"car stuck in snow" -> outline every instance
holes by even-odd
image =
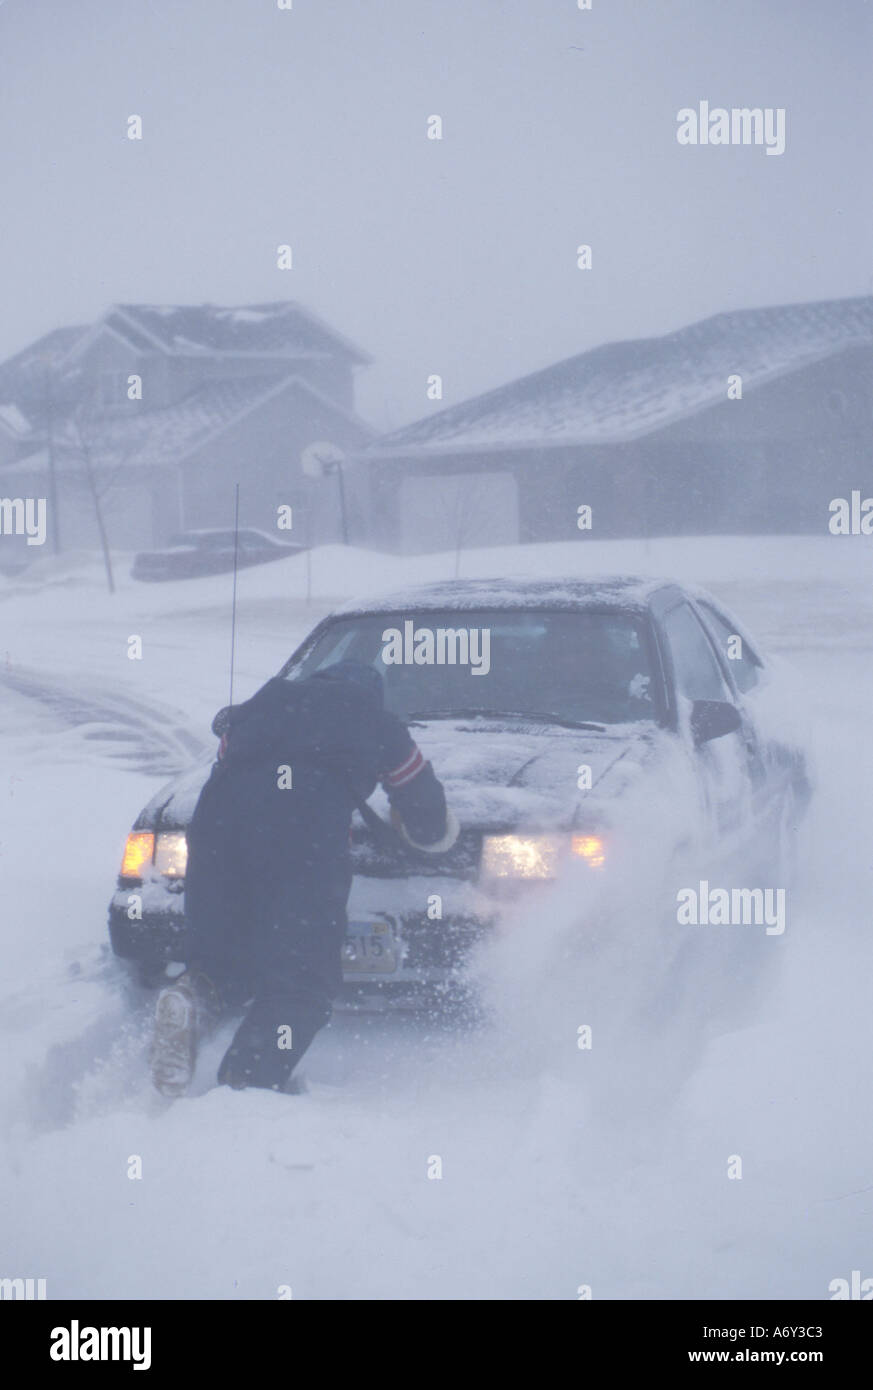
[[[804,756],[767,713],[768,669],[755,644],[713,597],[669,581],[610,578],[453,580],[345,605],[321,621],[278,671],[291,682],[344,659],[370,664],[382,675],[386,707],[403,718],[442,782],[462,831],[450,851],[436,857],[417,852],[391,827],[382,790],[354,816],[349,850],[353,875],[344,958],[344,999],[352,1004],[413,1006],[436,995],[464,997],[471,953],[492,931],[507,903],[554,880],[567,865],[599,875],[626,836],[642,833],[625,809],[651,801],[653,824],[669,777],[682,781],[676,849],[703,843],[751,864],[774,863],[809,799]],[[186,826],[210,769],[208,763],[173,781],[148,803],[130,832],[108,918],[112,948],[148,981],[157,983],[170,963],[185,961]]]

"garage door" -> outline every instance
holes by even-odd
[[[512,473],[494,471],[471,473],[406,477],[401,484],[401,542],[404,553],[418,553],[517,543],[519,536],[517,485]]]

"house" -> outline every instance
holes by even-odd
[[[369,474],[371,544],[417,551],[527,541],[689,534],[798,532],[827,533],[829,500],[860,487],[870,492],[871,442],[873,438],[873,296],[722,313],[661,337],[608,343],[429,416],[375,441],[361,455]],[[578,526],[581,507],[591,507],[590,531]]]
[[[341,537],[346,507],[350,527],[363,506],[351,480],[342,497],[335,472],[320,466],[319,460],[341,460],[373,439],[374,433],[354,412],[355,374],[370,358],[300,304],[286,301],[242,307],[115,305],[93,326],[56,329],[0,366],[0,496],[39,494],[48,497],[49,531],[63,548],[92,547],[97,540],[95,491],[112,548],[131,551],[160,545],[181,529],[230,525],[233,519],[235,483],[240,482],[240,524],[275,530],[278,506],[291,505],[295,524],[288,539],[316,543]]]

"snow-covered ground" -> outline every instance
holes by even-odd
[[[873,700],[873,598],[866,538],[760,538],[561,544],[463,553],[460,574],[664,573],[712,588],[769,648],[795,666],[799,702],[811,710],[818,783],[791,905],[781,980],[756,1019],[708,1045],[672,1103],[651,1072],[659,1054],[641,1038],[593,1084],[573,1037],[551,1052],[533,1037],[551,1001],[537,993],[491,1031],[452,1033],[426,1020],[342,1015],[318,1038],[304,1064],[311,1091],[299,1098],[209,1088],[223,1038],[204,1052],[192,1097],[168,1105],[151,1094],[145,1072],[145,1018],[126,1007],[104,950],[106,909],[127,828],[156,786],[211,744],[210,717],[227,700],[230,584],[227,577],[137,586],[122,574],[117,595],[107,595],[93,556],[40,560],[27,577],[0,582],[0,856],[4,981],[0,1003],[0,1224],[1,1276],[47,1278],[49,1297],[272,1298],[287,1284],[296,1298],[574,1298],[583,1284],[598,1298],[826,1298],[832,1278],[873,1275],[873,1012],[870,1007],[873,807],[867,733]],[[388,557],[335,547],[241,573],[235,698],[247,697],[333,603],[390,586],[453,576],[456,556]],[[629,963],[628,991],[645,989],[646,979]],[[142,660],[127,658],[129,637],[142,638]],[[742,1158],[742,1180],[727,1178],[731,1155]],[[141,1158],[142,1178],[128,1178],[133,1156]]]

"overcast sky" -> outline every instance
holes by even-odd
[[[0,250],[4,275],[0,358],[56,325],[92,321],[111,301],[244,303],[293,297],[318,312],[375,357],[359,379],[358,410],[383,429],[435,410],[424,394],[428,373],[444,376],[444,405],[610,339],[660,333],[723,309],[873,292],[869,4],[861,0],[596,0],[588,13],[571,0],[294,0],[290,13],[271,0],[0,0]],[[787,149],[780,157],[755,147],[680,147],[675,113],[703,99],[713,105],[786,107]],[[576,269],[575,247],[585,241],[594,247],[591,272]],[[293,245],[294,270],[276,269],[276,245]],[[442,142],[426,139],[426,121],[434,113],[444,121]],[[126,138],[130,114],[143,117],[143,141]]]

